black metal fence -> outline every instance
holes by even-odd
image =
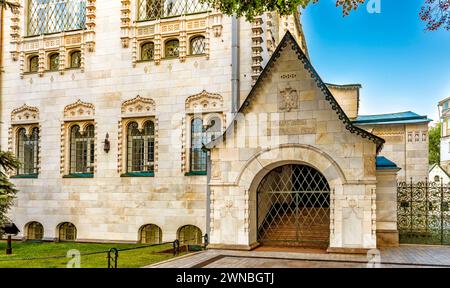
[[[167,245],[172,244],[173,250],[173,255],[178,256],[183,251],[199,251],[207,248],[209,243],[209,239],[208,234],[204,234],[206,235],[202,236],[203,243],[199,244],[191,244],[195,243],[196,239],[187,239],[183,241],[175,240],[171,242],[167,242],[155,244],[138,246],[139,247],[124,248],[122,249],[112,248],[106,251],[101,251],[75,254],[71,257],[82,256],[88,256],[102,254],[106,254],[107,263],[105,264],[106,268],[120,268],[119,261],[120,252],[143,249],[151,247],[163,246]],[[34,261],[54,259],[63,259],[68,257],[65,254],[60,256],[51,256],[35,258],[35,257],[14,258],[10,259],[0,259],[0,262],[15,261]]]
[[[397,191],[398,211],[398,228],[401,243],[443,245],[450,245],[450,184],[445,184],[442,182],[431,182],[427,181],[414,183],[411,179],[411,181],[398,183]]]

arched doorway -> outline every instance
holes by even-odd
[[[285,245],[319,247],[328,247],[329,243],[330,225],[330,187],[328,182],[324,176],[314,168],[306,165],[289,164],[275,168],[264,177],[257,188],[257,232],[258,242],[263,244],[278,245]]]

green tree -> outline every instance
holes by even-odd
[[[275,11],[283,15],[288,15],[294,13],[298,8],[300,6],[304,8],[309,4],[318,2],[320,0],[200,0],[208,3],[217,9],[228,15],[231,15],[235,13],[239,16],[244,16],[250,21],[256,16],[260,15],[264,12],[269,11]],[[442,27],[447,30],[450,30],[450,0],[421,0],[425,2],[419,15],[422,20],[426,23],[426,29],[431,31],[436,30]],[[344,17],[345,16],[349,15],[351,10],[355,10],[362,4],[370,0],[336,0],[336,7],[342,7]]]
[[[0,3],[1,9],[5,9],[7,8],[11,9],[15,8],[20,7],[20,5],[16,3],[10,1],[4,0],[0,0]]]
[[[0,227],[10,220],[7,217],[7,213],[13,203],[17,190],[12,182],[11,183],[7,173],[12,170],[17,169],[20,165],[20,163],[11,152],[6,152],[0,151]],[[0,0],[0,9],[13,9],[21,6],[17,4],[9,1],[4,0]],[[1,53],[1,47],[0,50]]]
[[[430,165],[435,164],[439,164],[440,162],[440,149],[441,129],[441,123],[439,123],[435,126],[430,128],[429,133],[429,163]]]
[[[7,217],[7,213],[14,201],[17,191],[13,183],[11,183],[9,178],[7,174],[8,172],[18,168],[21,164],[19,162],[11,152],[0,151],[0,228],[4,224],[10,220]]]

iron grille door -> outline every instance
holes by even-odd
[[[330,212],[330,190],[328,182],[322,174],[314,168],[304,165],[285,165],[272,170],[261,182],[257,191],[258,242],[282,243],[292,245],[302,245],[327,246],[329,242]]]

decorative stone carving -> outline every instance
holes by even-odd
[[[124,101],[121,108],[122,116],[126,117],[133,116],[145,116],[154,115],[155,111],[155,103],[153,99],[148,98],[144,98],[138,95],[134,98],[130,100]]]
[[[263,29],[262,27],[263,21],[261,16],[257,17],[256,16],[252,26],[252,70],[252,74],[253,86],[263,70],[262,63],[263,59],[261,54],[263,50],[262,46],[263,40],[262,36],[263,34]]]
[[[223,99],[222,95],[210,93],[204,90],[201,93],[191,96],[186,99],[185,105],[187,112],[202,111],[215,111],[222,110],[223,106]]]
[[[39,121],[39,109],[35,107],[31,107],[25,104],[21,107],[13,110],[11,114],[11,123],[14,124],[18,124],[35,123]]]
[[[131,1],[129,0],[122,0],[121,3],[122,3],[121,12],[121,37],[122,47],[124,48],[128,48],[129,46],[130,35],[131,25]]]
[[[64,118],[68,119],[72,118],[77,119],[81,118],[82,119],[92,119],[94,116],[95,112],[94,105],[90,103],[86,103],[81,101],[81,100],[76,101],[78,102],[69,105],[65,107],[64,112]]]
[[[297,90],[291,88],[291,87],[284,88],[286,89],[280,91],[281,101],[280,106],[280,110],[290,112],[291,110],[298,109],[298,94]]]

